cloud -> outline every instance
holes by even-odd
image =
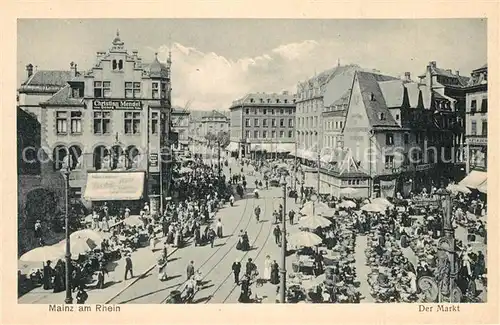
[[[418,46],[410,46],[406,41],[408,34],[394,32],[389,39],[385,34],[376,35],[365,41],[335,39],[311,40],[284,44],[254,57],[244,57],[232,60],[213,52],[205,53],[195,48],[175,42],[172,47],[172,95],[174,105],[182,106],[188,101],[192,101],[191,108],[204,110],[217,109],[227,109],[233,101],[251,92],[280,92],[284,90],[294,92],[298,82],[337,65],[338,60],[343,64],[357,64],[364,68],[375,69],[390,75],[400,76],[409,71],[414,79],[424,70],[429,61],[437,61],[439,66],[456,70],[463,63],[453,57],[454,46],[436,51],[435,44],[439,44],[439,40],[427,37],[425,42],[418,42]],[[169,47],[164,45],[154,51],[158,52],[160,61],[167,61]],[[482,64],[479,56],[476,61]]]
[[[302,42],[286,44],[254,57],[245,57],[235,60],[231,60],[212,52],[204,53],[194,48],[176,42],[172,46],[172,95],[174,105],[182,106],[191,99],[193,109],[227,109],[233,100],[240,98],[250,92],[280,92],[284,90],[294,91],[298,81],[309,77],[314,73],[315,63],[309,59],[317,56],[323,45],[314,40],[307,40]],[[160,60],[165,62],[168,56],[169,49],[167,45],[162,45],[159,49],[148,48],[157,53]]]

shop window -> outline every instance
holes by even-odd
[[[141,83],[139,82],[125,82],[125,98],[140,98],[141,96]]]
[[[99,146],[94,149],[93,157],[94,167],[96,170],[100,170],[105,168],[109,168],[109,150],[104,146]]]
[[[113,146],[111,149],[111,162],[110,169],[114,170],[117,169],[121,169],[125,168],[125,158],[123,150],[120,146]]]
[[[394,143],[394,135],[391,133],[387,133],[386,136],[386,145],[393,145]]]
[[[67,118],[68,116],[67,111],[60,111],[56,112],[56,130],[57,134],[67,134]]]
[[[74,145],[69,148],[70,159],[71,158],[69,162],[72,170],[77,170],[81,168],[82,166],[82,158],[83,158],[81,149],[78,145]]]
[[[80,111],[73,111],[70,113],[71,133],[74,134],[81,134],[82,132],[82,112]]]
[[[110,98],[111,96],[111,82],[107,81],[95,81],[94,84],[94,97],[97,98]]]
[[[103,111],[96,111],[98,112],[94,112],[93,121],[94,130],[94,134],[109,134],[111,130],[110,127],[111,116],[111,112]]]
[[[390,169],[394,167],[394,156],[392,155],[385,155],[385,167],[386,169]]]
[[[152,123],[151,121],[152,134],[157,134],[158,132],[159,120],[159,116],[157,112],[152,112]]]
[[[157,82],[153,82],[152,85],[152,98],[154,99],[158,99],[160,98],[159,89],[159,83]]]
[[[481,130],[482,132],[482,136],[487,136],[488,130],[487,121],[485,120],[482,121],[482,126]]]

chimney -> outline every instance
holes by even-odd
[[[285,91],[282,92],[282,95],[288,95],[289,93],[289,92],[285,90]]]
[[[70,65],[70,69],[72,73],[72,76],[75,77],[77,76],[77,64],[76,64],[73,62],[71,62]]]
[[[451,74],[452,74],[452,70],[450,69],[446,69],[447,72]]]
[[[26,66],[27,76],[29,79],[33,74],[33,66],[31,63]]]
[[[430,63],[429,63],[431,67],[436,68],[436,61],[430,61]]]
[[[405,72],[405,80],[407,81],[411,81],[411,73],[409,72]]]
[[[459,76],[460,76],[460,71],[458,70],[456,70],[456,75]]]
[[[133,50],[132,52],[134,59],[137,59],[138,55],[138,51],[137,50]]]

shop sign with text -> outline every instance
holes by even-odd
[[[108,100],[94,99],[92,102],[93,108],[101,109],[118,110],[141,110],[142,106],[141,101],[137,100]]]

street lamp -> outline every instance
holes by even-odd
[[[282,235],[281,252],[282,256],[281,263],[281,267],[280,274],[281,272],[280,293],[280,303],[286,303],[286,255],[287,251],[286,224],[286,188],[287,184],[285,174],[283,174],[281,178],[280,184],[282,185],[283,189],[283,204],[282,227]]]
[[[72,294],[70,278],[71,256],[70,246],[69,221],[69,178],[71,171],[71,167],[69,155],[68,151],[67,155],[63,161],[63,165],[60,172],[64,175],[65,181],[65,238],[66,242],[65,253],[65,264],[66,262],[65,273],[66,293],[65,302],[67,304],[72,304],[73,300],[72,298]]]

